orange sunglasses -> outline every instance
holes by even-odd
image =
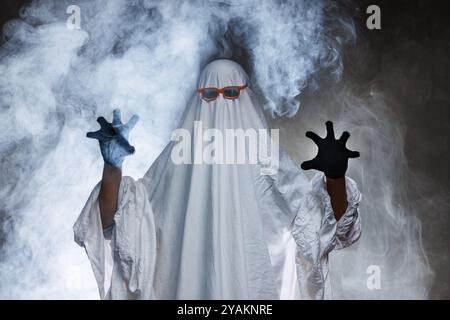
[[[201,88],[197,90],[198,92],[205,101],[212,101],[217,99],[220,94],[222,94],[225,99],[228,99],[233,100],[239,98],[241,90],[245,89],[247,86],[247,84],[245,84],[241,86],[228,86],[221,88],[207,87],[209,88]]]

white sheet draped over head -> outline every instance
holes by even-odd
[[[288,190],[270,190],[274,181],[271,177],[261,175],[261,168],[257,165],[246,164],[198,165],[175,165],[169,157],[174,143],[169,144],[143,179],[148,186],[156,221],[160,252],[156,264],[155,288],[159,297],[170,298],[277,298],[277,275],[272,266],[268,249],[269,233],[264,228],[264,214],[269,214],[279,218],[280,226],[267,224],[267,228],[287,228],[296,214],[290,210],[290,203],[280,196]],[[192,133],[194,141],[191,148],[195,149],[199,139],[194,136],[194,121],[201,121],[204,129],[213,128],[224,133],[226,129],[261,129],[266,127],[260,108],[255,104],[250,87],[241,91],[240,99],[230,100],[219,96],[215,101],[205,101],[196,93],[192,99],[181,125]],[[242,67],[230,60],[216,60],[207,65],[200,76],[198,88],[212,87],[239,86],[248,83],[248,78]],[[296,183],[297,203],[304,192],[303,187],[309,187],[309,182],[298,172],[283,184]],[[276,197],[277,204],[273,203],[269,208],[262,208],[262,197]]]
[[[353,181],[348,180],[349,208],[338,224],[334,219],[328,195],[324,192],[323,178],[320,174],[311,184],[296,164],[282,149],[279,153],[279,170],[273,175],[260,174],[262,166],[259,156],[257,163],[233,164],[175,164],[170,156],[177,142],[172,141],[166,147],[142,179],[137,182],[125,176],[122,180],[119,203],[112,240],[114,264],[108,298],[124,298],[131,293],[140,298],[183,299],[243,299],[320,298],[324,296],[326,273],[326,254],[335,247],[343,247],[355,241],[359,235],[359,220],[356,208],[360,196]],[[194,128],[194,122],[202,121],[203,131],[209,128],[217,129],[223,133],[228,129],[265,129],[266,125],[261,109],[248,86],[236,100],[225,99],[221,94],[215,101],[206,101],[196,92],[187,107],[180,126],[192,134],[191,146],[193,151],[201,140]],[[75,236],[78,243],[85,246],[97,277],[101,295],[105,295],[103,259],[101,245],[97,245],[98,250],[89,250],[90,243],[99,241],[98,219],[91,216],[98,215],[97,186],[75,226]],[[198,84],[198,88],[211,87],[240,86],[249,82],[244,70],[233,61],[221,59],[209,63],[202,72]],[[132,283],[132,288],[127,288],[122,283]]]

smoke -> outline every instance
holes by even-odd
[[[325,120],[334,119],[336,136],[345,130],[350,131],[349,149],[361,151],[361,158],[350,160],[348,175],[357,181],[363,197],[360,208],[363,224],[361,239],[350,248],[340,251],[335,251],[330,254],[330,272],[334,297],[344,299],[427,299],[433,276],[423,247],[421,224],[418,214],[437,209],[442,203],[442,195],[429,196],[431,182],[422,176],[416,176],[409,168],[405,154],[405,128],[404,123],[385,100],[376,83],[356,94],[354,89],[355,85],[347,79],[329,91],[311,100],[298,117],[291,122],[285,123],[280,140],[285,141],[288,151],[302,161],[312,158],[316,152],[313,144],[302,137],[307,130],[313,130],[325,135]],[[374,287],[373,276],[379,276],[379,286]]]
[[[308,130],[321,128],[324,118],[339,119],[338,125],[351,131],[355,149],[363,153],[361,161],[352,163],[352,174],[360,183],[364,196],[364,237],[358,246],[341,255],[350,255],[355,268],[346,269],[342,257],[337,257],[337,276],[341,275],[341,285],[353,297],[371,297],[365,285],[367,263],[380,265],[384,274],[390,274],[388,290],[379,291],[379,297],[426,297],[429,269],[421,251],[420,224],[402,205],[405,199],[397,199],[394,187],[403,178],[396,167],[404,165],[403,140],[395,119],[381,99],[373,98],[370,104],[354,97],[349,91],[332,94],[331,100],[340,104],[326,108],[327,103],[299,112],[299,94],[317,89],[322,77],[338,81],[342,71],[341,52],[345,44],[355,39],[355,29],[349,16],[345,14],[346,2],[305,0],[241,1],[154,1],[137,0],[56,1],[35,0],[21,12],[22,19],[8,22],[3,31],[4,42],[0,50],[0,128],[1,175],[0,180],[1,217],[0,252],[0,298],[98,298],[96,285],[85,254],[73,242],[72,226],[93,187],[100,180],[102,161],[97,144],[85,138],[85,132],[95,130],[97,115],[111,116],[112,109],[119,107],[125,120],[133,113],[138,113],[141,119],[129,137],[138,152],[124,163],[124,173],[137,178],[141,177],[166,143],[195,87],[200,68],[212,58],[227,57],[240,60],[249,70],[253,83],[265,100],[267,111],[274,116],[285,115],[302,123],[301,127],[296,124],[296,138]],[[67,6],[77,4],[81,11],[81,30],[66,27]],[[389,252],[392,241],[404,241],[405,253]],[[303,148],[302,158],[313,151]],[[405,291],[407,284],[418,290]],[[400,272],[403,280],[393,281]]]

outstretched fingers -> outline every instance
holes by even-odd
[[[304,170],[317,169],[317,163],[316,159],[311,159],[313,160],[306,161],[301,164],[301,168]]]
[[[127,150],[129,153],[130,154],[134,154],[135,152],[135,148],[134,147],[130,145],[127,149]]]
[[[121,121],[121,113],[120,109],[114,109],[113,112],[113,120],[112,125],[114,126],[118,126],[122,124]]]
[[[334,129],[333,126],[333,122],[329,121],[328,121],[325,123],[326,127],[327,134],[326,139],[335,139]]]
[[[135,152],[135,148],[134,147],[130,145],[128,141],[122,137],[118,137],[118,142],[128,154],[133,154]]]
[[[339,141],[344,147],[347,142],[350,136],[349,132],[348,131],[344,131],[339,139]],[[346,149],[346,154],[348,158],[356,158],[360,156],[360,154],[359,152]]]
[[[101,134],[99,133],[101,132],[97,131],[95,132],[87,132],[86,136],[89,138],[95,139],[99,139]]]
[[[348,131],[344,131],[339,139],[339,143],[340,142],[345,145],[348,140],[350,136],[350,135]]]
[[[100,125],[102,129],[107,130],[109,129],[110,125],[104,117],[99,117],[98,116],[97,121]]]
[[[323,139],[315,133],[311,131],[307,131],[305,135],[312,140],[313,140],[313,141],[316,145],[320,145],[322,143]]]
[[[139,120],[139,116],[136,114],[134,114],[126,124],[125,127],[129,130],[133,129],[133,128]]]
[[[119,141],[119,145],[120,143],[128,153],[134,153],[135,149],[128,143],[126,139],[127,139],[129,130],[133,128],[140,118],[134,114],[126,124],[122,124],[121,119],[121,114],[120,109],[113,109],[113,120],[111,124],[103,117],[98,117],[97,120],[101,127],[101,129],[97,131],[93,132],[89,132],[85,135],[89,138],[96,139],[102,142],[108,141],[118,136],[122,136],[123,141]]]
[[[85,135],[89,138],[96,139],[100,141],[104,141],[108,140],[108,137],[107,137],[103,134],[101,130],[97,130],[99,131],[91,132],[89,132]]]
[[[360,157],[360,153],[356,151],[347,150],[347,157],[350,158],[356,158]]]

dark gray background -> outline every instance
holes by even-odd
[[[432,299],[450,299],[450,272],[449,268],[450,238],[449,196],[448,192],[450,184],[449,165],[450,73],[449,63],[450,51],[450,7],[446,1],[406,0],[390,1],[358,1],[360,10],[354,13],[358,31],[357,42],[346,49],[344,55],[344,76],[342,82],[349,84],[353,92],[363,96],[375,85],[383,94],[385,101],[393,111],[403,122],[405,130],[405,154],[410,174],[416,177],[415,183],[423,183],[423,185],[412,186],[408,189],[410,200],[417,199],[421,202],[418,214],[422,224],[422,232],[424,248],[435,277],[428,297]],[[369,4],[376,4],[380,6],[382,14],[382,30],[368,30],[365,26],[366,15],[365,10]],[[322,91],[305,96],[303,107],[303,115],[318,101],[327,97]],[[288,120],[286,125],[287,137],[293,132],[297,122],[301,122],[300,114],[293,119]]]
[[[444,197],[443,206],[437,208],[430,204],[430,209],[420,213],[422,224],[425,250],[435,273],[435,277],[430,294],[430,299],[450,299],[450,271],[449,267],[450,239],[450,220],[448,208],[449,197],[448,192],[450,184],[449,167],[450,71],[449,65],[450,49],[450,8],[447,1],[418,1],[397,0],[393,1],[361,1],[361,8],[371,4],[378,4],[382,9],[382,30],[372,31],[360,27],[360,36],[357,45],[366,53],[363,58],[347,57],[345,76],[352,79],[362,91],[368,83],[376,82],[404,122],[406,127],[405,144],[406,157],[411,171],[431,179],[433,184],[428,191],[432,194],[440,194]],[[363,26],[365,17],[361,16],[358,26]]]

